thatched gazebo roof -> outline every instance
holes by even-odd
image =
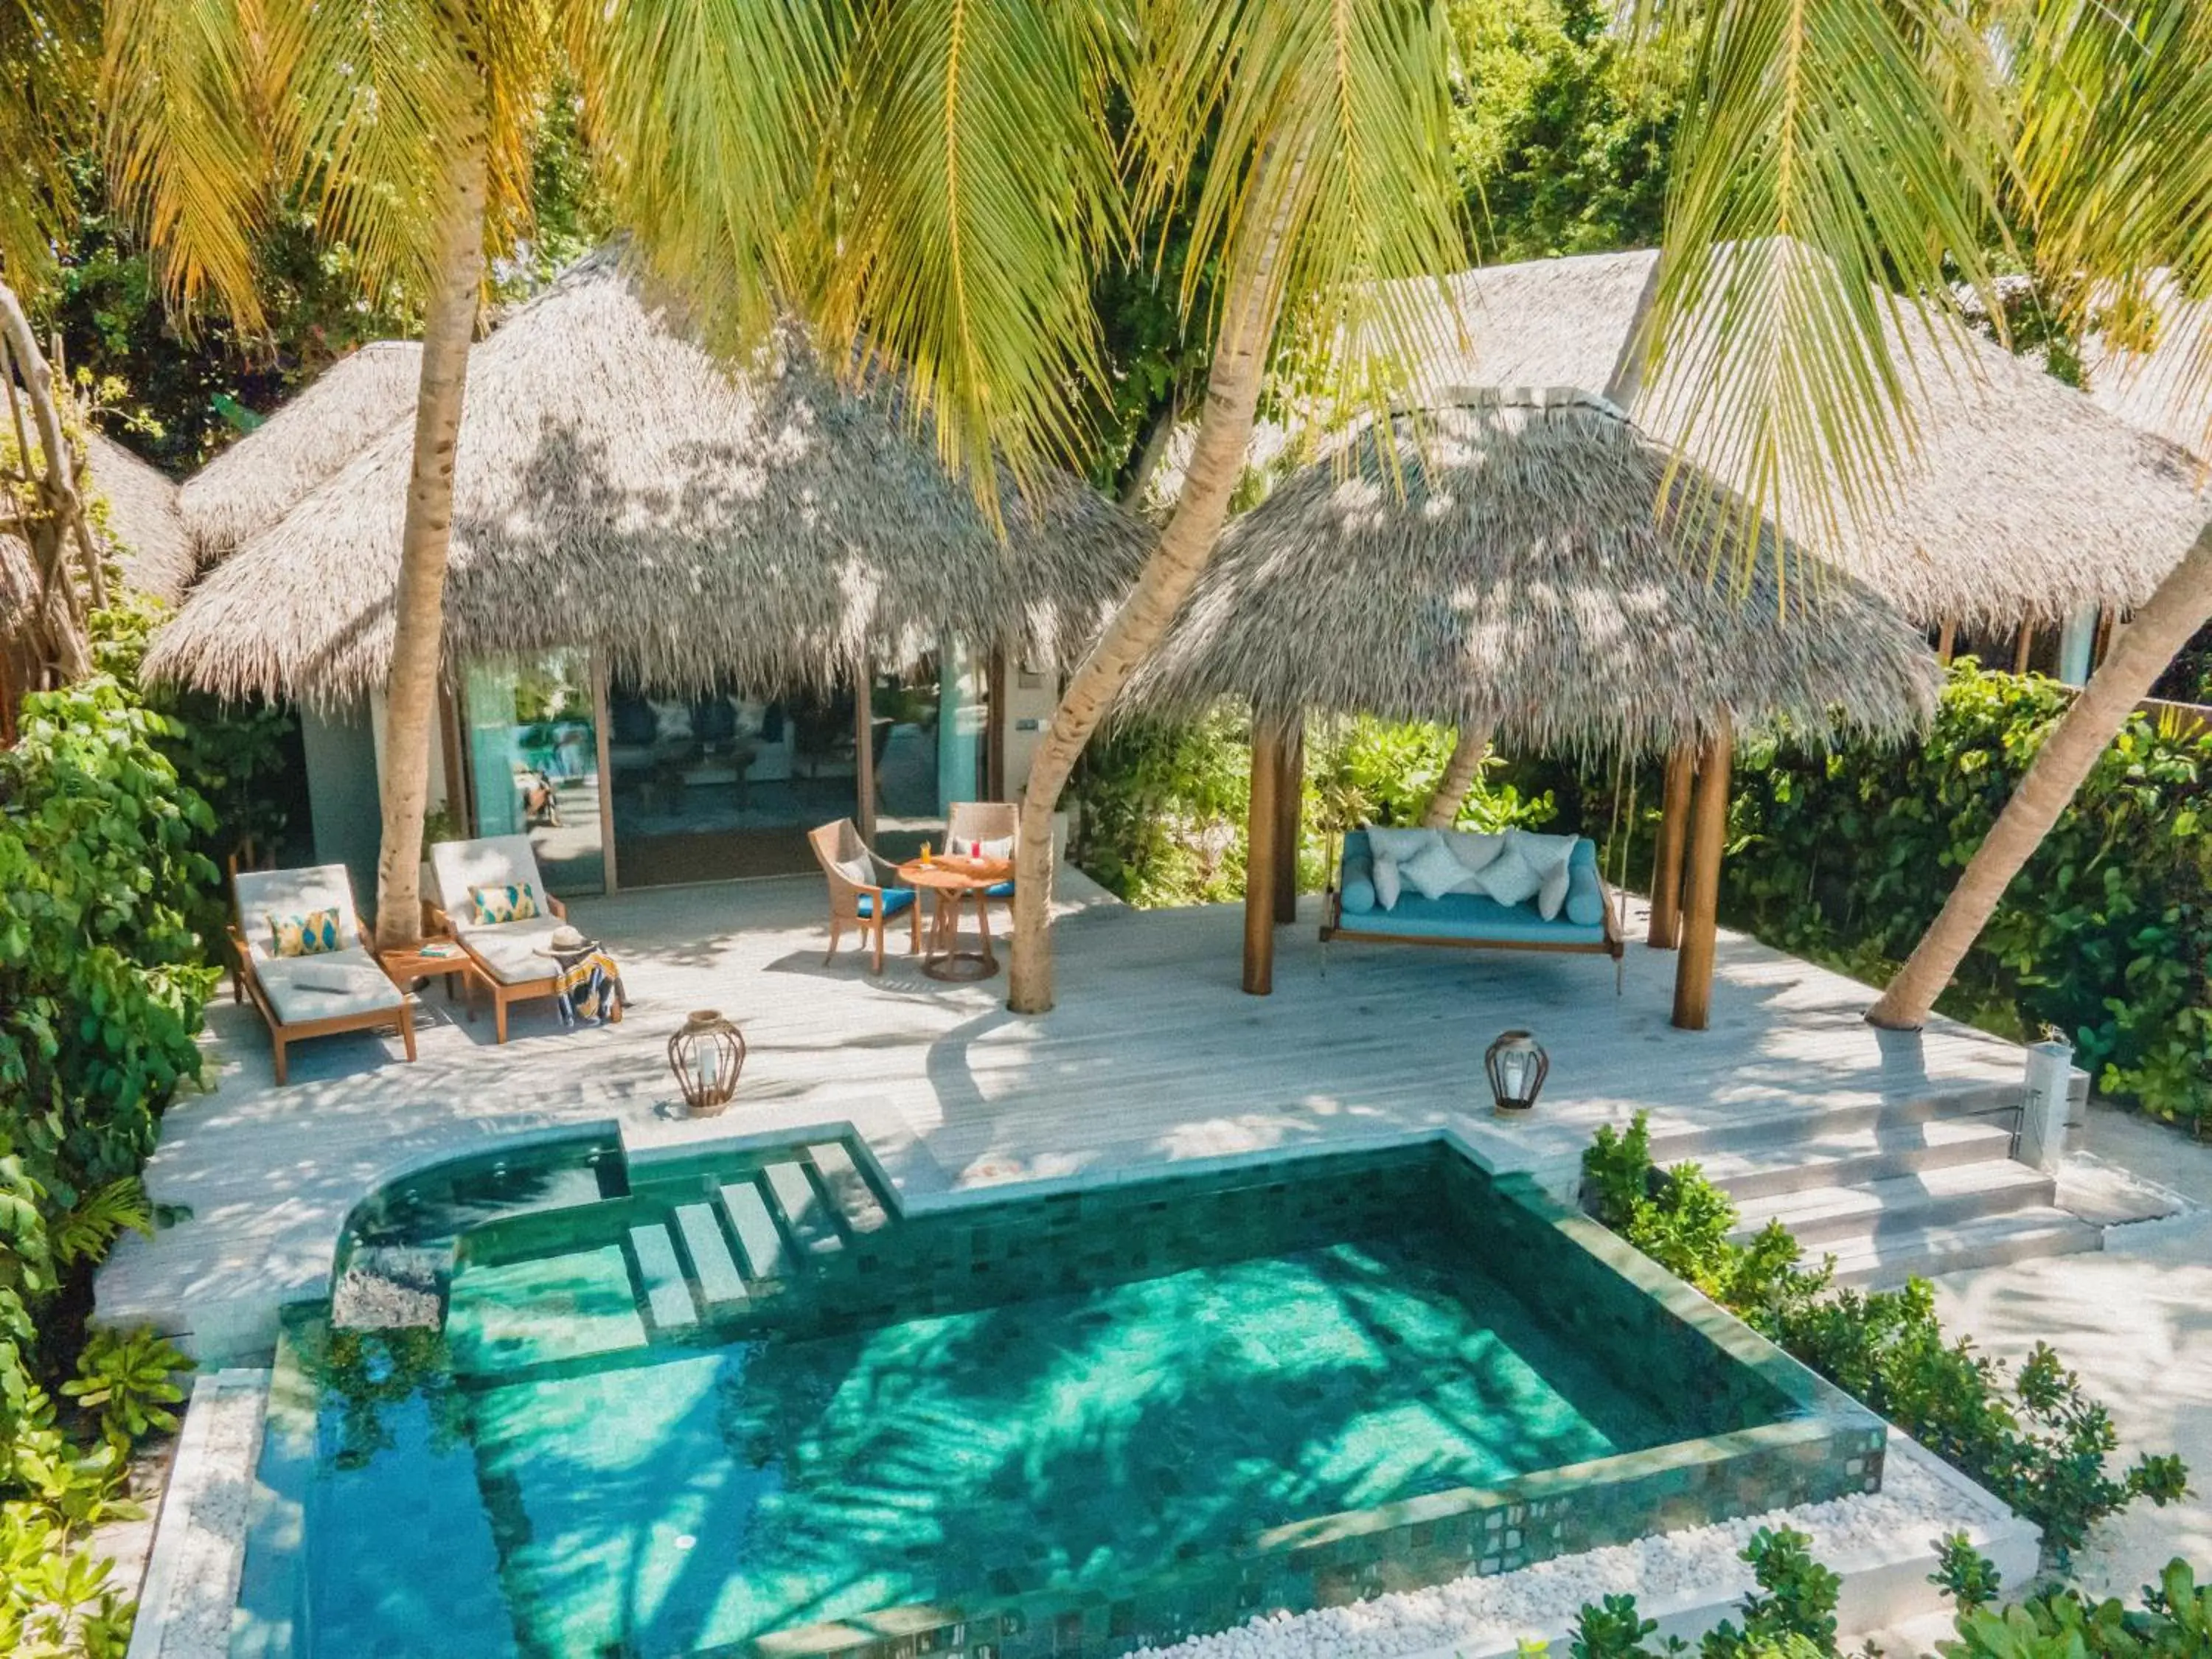
[[[2177,446],[2115,418],[2084,395],[1979,335],[1940,340],[1907,308],[1892,340],[1911,392],[1918,449],[1889,495],[1835,544],[1816,538],[1820,516],[1802,503],[1783,502],[1784,522],[1822,557],[1859,578],[1925,627],[1950,620],[1977,629],[2057,623],[2084,605],[2131,606],[2145,599],[2212,515],[2212,495],[2198,494],[2198,468]],[[1440,319],[1422,374],[1426,385],[1606,386],[1631,332],[1657,255],[1643,251],[1471,270],[1452,279],[1458,324]],[[1637,419],[1656,439],[1681,447],[1685,392],[1672,369],[1638,398]],[[1715,457],[1692,444],[1687,458],[1714,467]]]
[[[1305,466],[1230,528],[1158,653],[1132,684],[1132,709],[1186,712],[1237,698],[1267,717],[1330,711],[1492,727],[1504,742],[1535,748],[1645,750],[1711,736],[1726,714],[1736,726],[1786,720],[1802,729],[1899,736],[1921,729],[1932,714],[1942,675],[1931,651],[1900,615],[1862,585],[1765,538],[1748,592],[1730,581],[1747,526],[1739,503],[1693,467],[1678,471],[1662,510],[1671,457],[1602,398],[1565,390],[1544,392],[1469,392],[1393,422],[1386,442],[1371,424],[1352,434],[1346,454]]]
[[[195,564],[178,510],[178,487],[158,470],[96,430],[84,432],[87,465],[82,492],[94,509],[95,535],[104,551],[117,562],[126,586],[168,605],[179,602],[189,585]],[[23,621],[38,587],[28,549],[12,534],[0,533],[0,630],[11,630]]]
[[[575,645],[604,653],[614,672],[647,686],[680,691],[729,677],[753,684],[823,684],[929,647],[948,631],[1051,657],[1080,647],[1133,577],[1150,539],[1146,529],[1070,476],[1046,479],[1030,499],[1007,498],[1001,538],[882,383],[857,392],[832,380],[793,330],[736,370],[717,362],[611,252],[585,261],[474,349],[456,462],[453,545],[446,605],[448,661]],[[345,702],[381,683],[389,664],[392,605],[413,432],[404,418],[216,568],[156,640],[147,669],[218,693]]]
[[[304,495],[331,477],[411,411],[416,398],[420,372],[420,344],[405,340],[368,343],[331,365],[255,429],[239,438],[182,485],[179,505],[198,561],[210,565],[234,550],[244,539],[276,522]]]

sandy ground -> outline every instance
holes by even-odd
[[[2177,1553],[2191,1559],[2202,1578],[2212,1571],[2212,1146],[2194,1143],[2183,1132],[2108,1108],[2093,1107],[2081,1151],[2192,1200],[2191,1206],[2172,1218],[2112,1228],[2104,1252],[1949,1274],[1936,1281],[1943,1322],[1999,1357],[2017,1361],[2039,1340],[2047,1340],[2112,1412],[2125,1460],[2140,1452],[2179,1451],[2191,1468],[2192,1494],[2180,1504],[2160,1510],[2142,1502],[2100,1529],[2075,1565],[2084,1588],[2105,1594],[2132,1594]]]

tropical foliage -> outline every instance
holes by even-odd
[[[2110,1467],[2118,1438],[2106,1407],[2089,1397],[2048,1345],[2038,1344],[2017,1372],[1945,1334],[1935,1314],[1930,1286],[1916,1279],[1902,1290],[1865,1292],[1831,1288],[1829,1267],[1804,1267],[1797,1243],[1775,1222],[1746,1243],[1730,1240],[1738,1218],[1733,1204],[1690,1163],[1661,1170],[1651,1161],[1646,1119],[1639,1113],[1626,1133],[1601,1127],[1583,1156],[1584,1202],[1596,1218],[2004,1500],[2042,1528],[2045,1549],[2062,1566],[2096,1522],[2141,1497],[2162,1506],[2185,1495],[2188,1473],[2177,1456],[2144,1454],[2123,1471]]]
[[[2072,1042],[2099,1090],[2169,1119],[2212,1121],[2212,987],[2205,977],[2212,937],[2212,738],[2137,714],[2126,722],[1998,907],[1958,975],[1944,1007],[2008,1035],[2031,1036],[2054,1026]],[[1917,749],[1813,750],[1770,744],[1741,757],[1723,884],[1723,915],[1769,942],[1879,982],[1913,945],[2074,696],[2054,682],[1984,672],[1966,661],[1954,667],[1927,743]]]
[[[1954,1638],[1937,1644],[1942,1659],[2193,1659],[2212,1650],[2212,1589],[2200,1588],[2188,1563],[2175,1557],[2133,1608],[2115,1598],[2092,1601],[2069,1585],[2046,1585],[2017,1603],[2000,1604],[2001,1576],[1962,1534],[1937,1540],[1938,1569],[1929,1579],[1951,1598],[1954,1609]],[[1695,1650],[1701,1659],[1839,1659],[1836,1610],[1839,1580],[1813,1557],[1807,1535],[1782,1528],[1760,1530],[1741,1554],[1753,1569],[1756,1588],[1741,1599],[1742,1627],[1725,1620],[1695,1648],[1674,1638],[1654,1642],[1658,1621],[1644,1618],[1634,1595],[1615,1595],[1580,1608],[1571,1641],[1571,1659],[1680,1659]]]

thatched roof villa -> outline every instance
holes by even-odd
[[[421,351],[415,341],[369,342],[332,364],[253,430],[235,441],[182,485],[178,505],[198,561],[210,565],[228,556],[245,538],[277,521],[297,501],[413,411],[419,382]]]
[[[1908,311],[1893,342],[1907,367],[1917,453],[1888,497],[1832,545],[1818,538],[1818,514],[1784,503],[1791,531],[1814,538],[1815,551],[1888,599],[1917,623],[2009,647],[2019,630],[2073,629],[2085,650],[2098,613],[2112,616],[2146,599],[2212,513],[2193,460],[2173,443],[2115,418],[2084,395],[1979,335],[1940,339]],[[1452,279],[1460,325],[1441,319],[1423,374],[1427,383],[1606,386],[1627,343],[1658,256],[1648,250],[1477,269]],[[1686,368],[1679,364],[1637,398],[1636,418],[1657,440],[1680,445]],[[1689,454],[1736,485],[1714,455],[1692,446]]]
[[[1230,528],[1158,653],[1131,687],[1133,708],[1193,713],[1229,700],[1251,707],[1257,732],[1291,732],[1316,712],[1441,721],[1528,750],[1703,752],[1712,776],[1724,781],[1734,731],[1785,723],[1800,732],[1907,737],[1933,715],[1942,672],[1923,636],[1870,588],[1749,519],[1731,491],[1644,434],[1615,406],[1584,391],[1438,390],[1419,410],[1353,430],[1345,452],[1305,465]],[[1277,868],[1255,859],[1248,888],[1246,988],[1265,991],[1271,933],[1253,913],[1270,909],[1294,836],[1276,838]],[[1701,950],[1684,950],[1677,1023],[1701,1025],[1712,961],[1710,909]],[[1255,820],[1273,786],[1264,741],[1255,749]],[[1743,587],[1707,575],[1742,564],[1753,573]],[[1713,837],[1699,891],[1712,890],[1720,843]]]
[[[95,532],[105,553],[115,560],[127,586],[170,605],[180,600],[190,581],[194,564],[178,510],[178,487],[160,471],[105,434],[87,431],[85,494],[92,500]],[[0,532],[0,638],[15,632],[38,589],[28,548],[14,535]]]
[[[1026,499],[1007,491],[1001,537],[884,386],[857,391],[833,381],[793,331],[734,371],[699,346],[680,317],[611,251],[583,263],[475,347],[456,462],[454,525],[446,608],[448,676],[455,693],[434,787],[456,817],[484,833],[523,826],[542,782],[559,799],[541,839],[550,880],[574,888],[763,872],[804,859],[803,828],[841,815],[931,823],[948,801],[1009,787],[1023,721],[1049,711],[1049,665],[1085,641],[1140,562],[1149,533],[1073,477],[1048,478]],[[390,656],[392,599],[412,440],[412,401],[337,466],[356,404],[333,397],[276,416],[234,451],[219,487],[188,490],[196,523],[246,525],[293,496],[206,575],[149,654],[148,670],[226,696],[289,697],[310,712],[310,771],[325,781],[316,823],[359,822],[373,843],[376,706]],[[331,854],[367,860],[365,843]]]

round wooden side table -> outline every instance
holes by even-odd
[[[934,910],[921,969],[929,977],[949,981],[975,981],[997,975],[1000,966],[993,947],[988,917],[988,890],[1012,878],[1013,866],[1008,860],[944,855],[925,863],[917,859],[897,866],[899,880],[931,897]],[[961,911],[972,903],[980,937],[980,951],[960,950]]]

